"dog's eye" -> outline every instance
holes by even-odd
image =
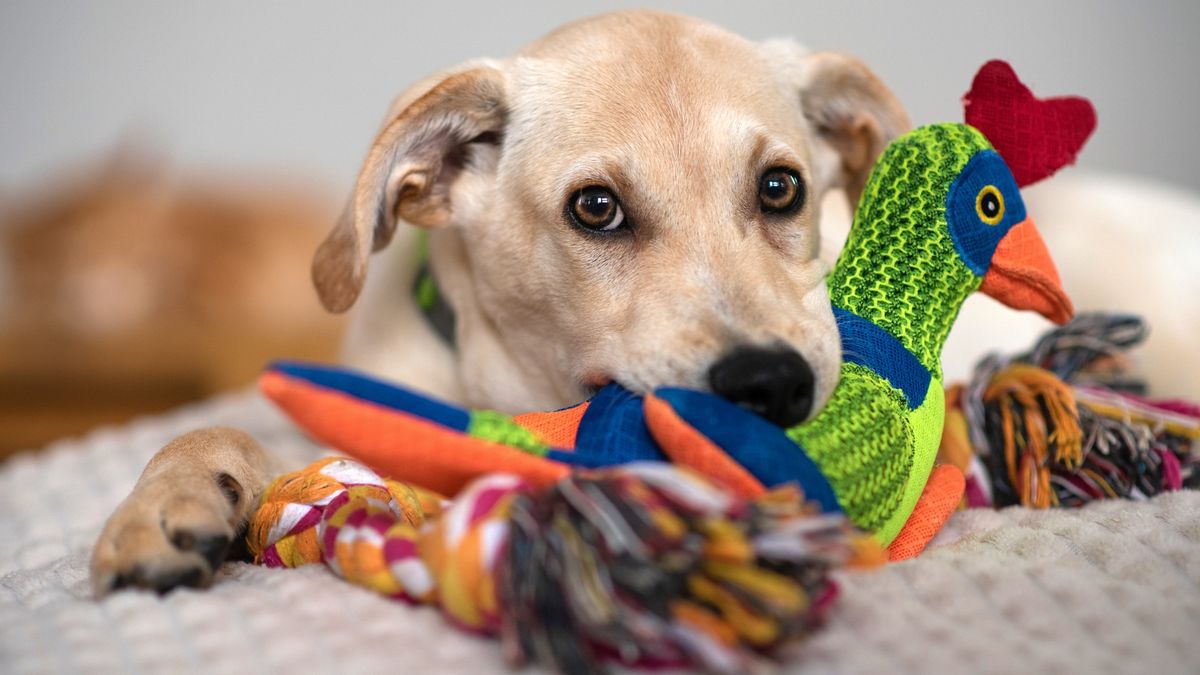
[[[796,171],[778,167],[770,169],[763,174],[759,182],[759,201],[761,210],[766,213],[779,214],[790,213],[797,210],[803,205],[805,198],[805,185]]]
[[[626,227],[626,220],[622,207],[614,194],[606,188],[594,186],[581,189],[575,194],[568,205],[568,212],[576,224],[588,230],[600,232],[612,232]]]

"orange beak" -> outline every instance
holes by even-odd
[[[981,291],[1013,309],[1035,311],[1055,323],[1062,324],[1073,318],[1074,309],[1064,290],[1051,257],[1032,220],[1027,218],[1011,229],[999,243],[981,286]]]

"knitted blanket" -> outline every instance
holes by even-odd
[[[451,630],[432,610],[392,602],[339,581],[321,567],[276,571],[238,563],[224,565],[214,588],[204,592],[178,591],[164,597],[144,592],[120,592],[100,603],[91,599],[86,570],[89,550],[106,517],[128,492],[149,457],[172,436],[203,425],[224,424],[246,429],[276,453],[306,461],[321,454],[255,393],[241,393],[55,445],[44,452],[17,457],[0,466],[0,671],[8,673],[73,672],[206,672],[507,673],[496,643]],[[976,510],[956,514],[924,556],[873,571],[841,574],[844,593],[827,626],[808,642],[789,649],[781,670],[794,673],[957,672],[1032,673],[1191,673],[1200,661],[1200,493],[1180,491],[1145,502],[1105,502],[1074,511]]]

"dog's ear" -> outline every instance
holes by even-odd
[[[437,227],[449,221],[452,211],[450,192],[468,156],[465,147],[471,141],[500,139],[507,116],[505,77],[499,69],[487,64],[476,64],[452,72],[431,84],[417,85],[418,95],[406,94],[400,98],[373,143],[343,215],[316,252],[312,269],[313,281],[323,305],[331,312],[343,312],[353,304],[363,287],[369,255],[388,244],[399,219],[421,227]]]
[[[905,109],[897,98],[868,67],[854,58],[832,52],[819,52],[802,56],[799,72],[801,105],[817,140],[816,155],[817,169],[824,187],[842,187],[854,209],[875,161],[890,142],[910,129],[911,123]]]

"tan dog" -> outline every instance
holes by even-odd
[[[840,187],[855,202],[876,157],[909,123],[897,100],[864,65],[843,55],[807,53],[791,42],[752,43],[706,23],[672,15],[632,11],[568,24],[508,60],[472,62],[429,78],[398,98],[368,155],[346,213],[316,254],[312,274],[322,302],[333,312],[345,311],[368,289],[348,345],[351,362],[473,406],[515,411],[561,407],[585,398],[590,390],[613,379],[640,392],[664,385],[710,388],[780,423],[796,423],[824,404],[835,384],[841,349],[824,282],[827,267],[818,260],[818,205],[827,190]],[[129,584],[165,590],[178,585],[205,586],[275,468],[268,453],[234,430],[203,430],[176,440],[158,455],[100,535],[91,570],[97,594]],[[440,343],[409,298],[414,268],[412,248],[393,245],[368,285],[368,257],[392,241],[401,221],[430,230],[430,262],[439,287],[457,317],[455,351]]]

